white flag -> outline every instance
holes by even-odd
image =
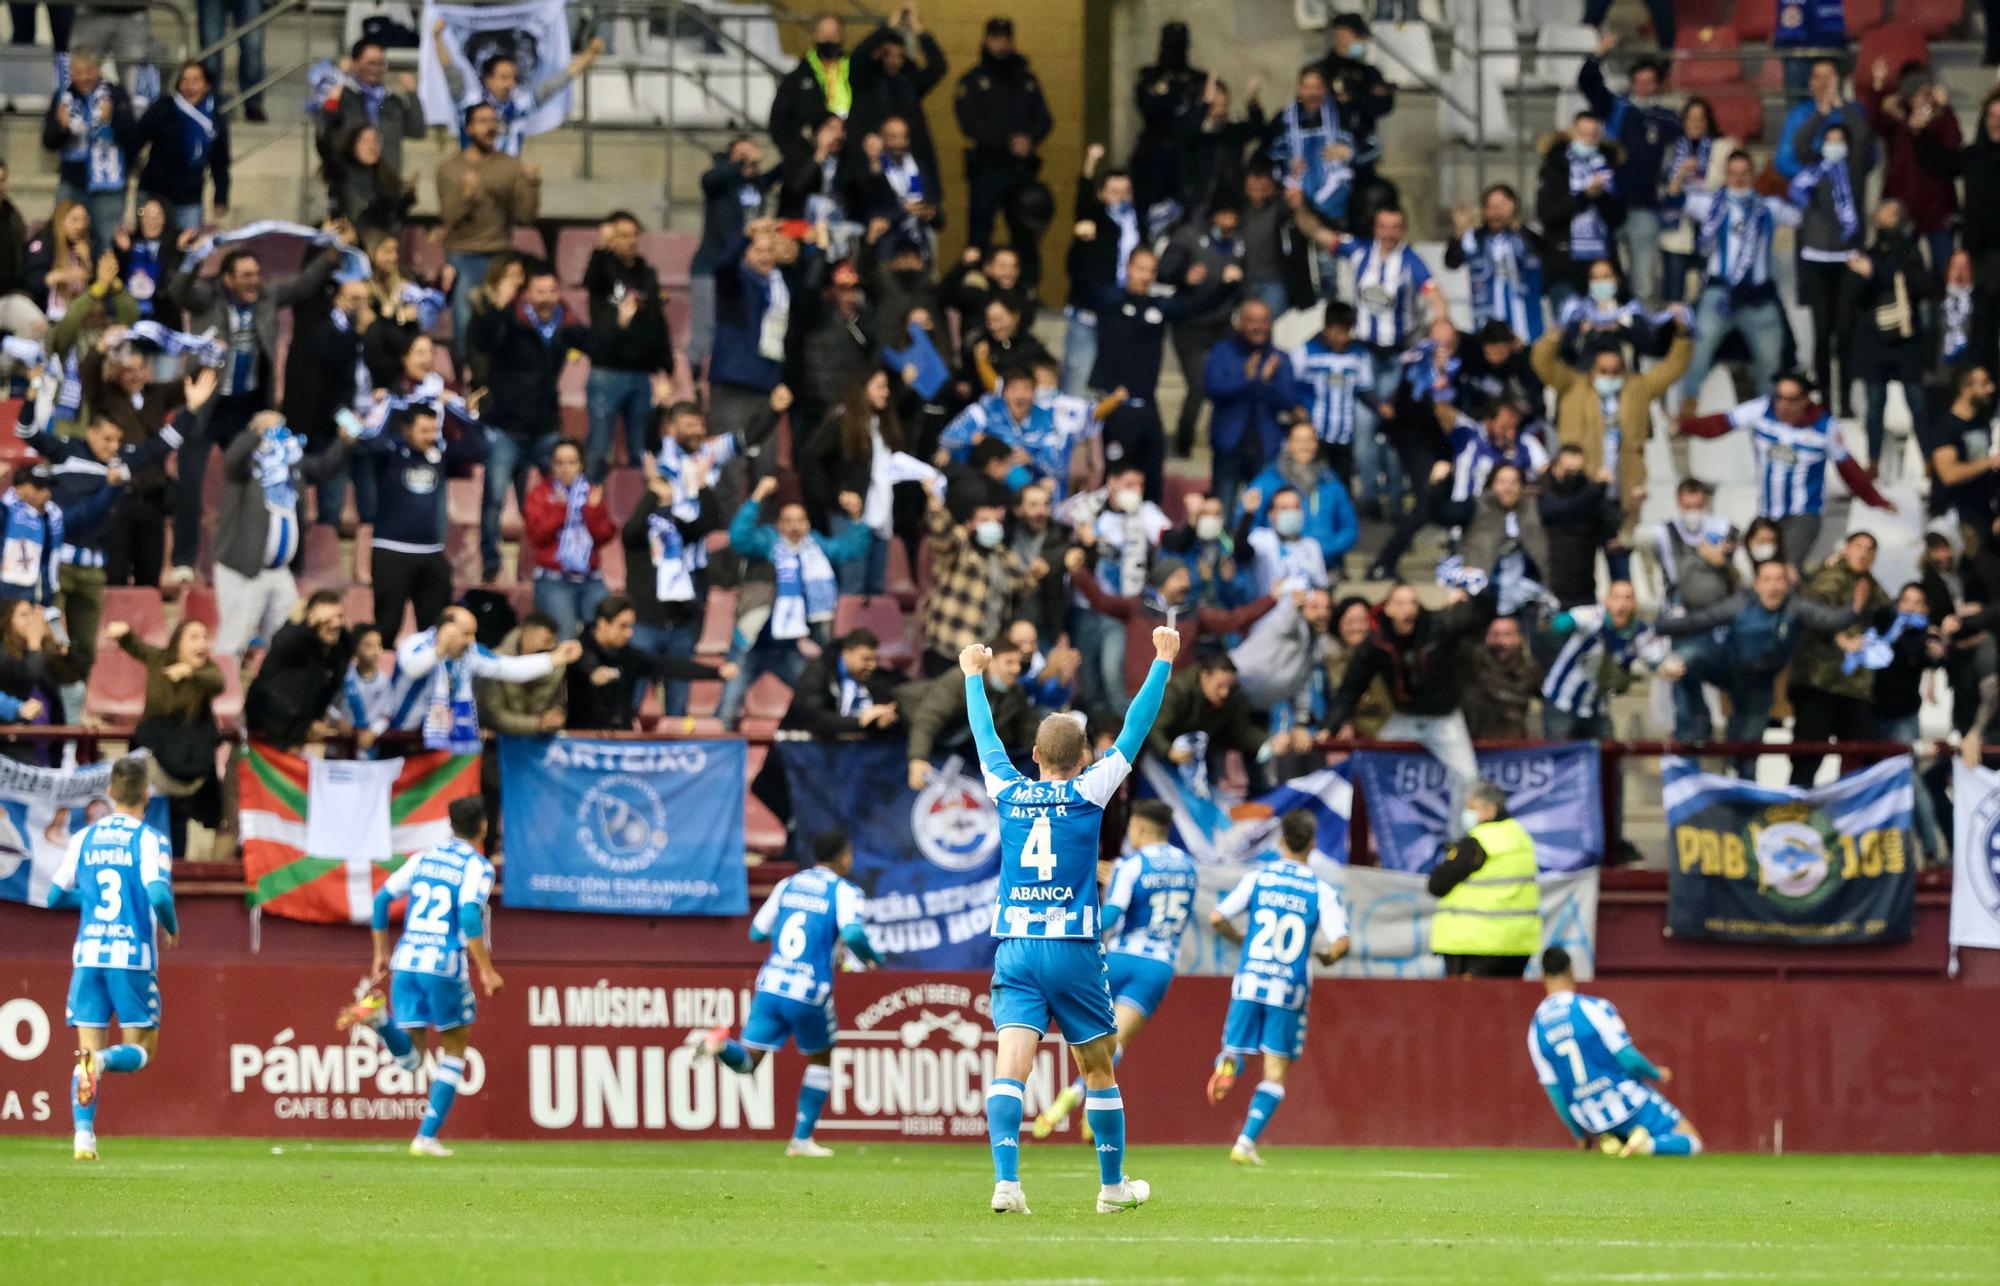
[[[2000,773],[1954,761],[1954,869],[1949,938],[1951,945],[2000,949]]]
[[[454,102],[434,49],[433,25],[440,19],[446,24],[442,41],[470,90],[478,90],[479,68],[494,55],[505,54],[515,59],[518,86],[531,90],[565,68],[573,56],[564,0],[527,0],[523,3],[499,5],[424,5],[419,23],[419,98],[428,124],[448,126],[457,135],[462,104]],[[530,136],[561,127],[570,109],[573,94],[567,86],[519,120],[519,133]]]

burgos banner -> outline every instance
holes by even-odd
[[[737,740],[649,742],[595,740],[565,737],[500,739],[501,790],[506,858],[501,893],[503,905],[543,909],[645,915],[743,915],[749,911],[744,841],[745,744]]]

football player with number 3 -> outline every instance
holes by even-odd
[[[1101,1187],[1094,1207],[1099,1214],[1131,1210],[1147,1201],[1151,1186],[1124,1174],[1125,1118],[1114,1072],[1118,1041],[1100,928],[1097,869],[1103,808],[1128,776],[1156,716],[1181,642],[1178,631],[1163,626],[1152,631],[1156,656],[1112,749],[1094,763],[1084,721],[1068,714],[1049,715],[1038,728],[1032,754],[1041,780],[1031,780],[1015,769],[995,729],[982,678],[994,652],[984,645],[967,646],[961,653],[969,717],[988,793],[1000,817],[1001,869],[992,935],[998,938],[991,1002],[998,1046],[986,1114],[997,1179],[990,1207],[997,1213],[1029,1213],[1017,1174],[1025,1083],[1052,1016],[1069,1044],[1085,1083],[1085,1118],[1095,1136]]]
[[[1237,1164],[1262,1165],[1256,1142],[1283,1100],[1288,1069],[1303,1053],[1314,958],[1330,967],[1349,951],[1348,922],[1337,892],[1313,873],[1308,864],[1317,835],[1312,813],[1298,809],[1281,819],[1285,840],[1276,850],[1280,859],[1251,872],[1210,912],[1210,925],[1227,940],[1244,944],[1233,983],[1223,1036],[1223,1049],[1207,1087],[1211,1103],[1220,1103],[1233,1086],[1249,1056],[1262,1053],[1264,1073],[1230,1155]],[[1248,918],[1249,934],[1237,925],[1238,918]]]
[[[814,839],[815,866],[780,880],[752,920],[751,940],[772,942],[772,950],[756,980],[755,995],[740,1040],[732,1039],[728,1027],[715,1027],[702,1036],[700,1056],[717,1058],[728,1069],[746,1075],[754,1072],[767,1053],[777,1051],[789,1037],[809,1062],[800,1089],[793,1135],[785,1150],[788,1157],[825,1158],[834,1154],[813,1140],[813,1132],[831,1088],[831,1058],[837,1030],[833,993],[837,951],[842,947],[868,967],[881,963],[862,922],[863,893],[845,878],[852,866],[853,850],[844,836],[828,833]]]

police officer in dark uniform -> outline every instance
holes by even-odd
[[[1038,80],[1015,47],[1013,22],[1007,17],[996,17],[987,21],[980,62],[960,79],[955,107],[959,128],[974,145],[966,152],[966,175],[969,192],[969,242],[988,248],[996,218],[1005,211],[1011,240],[1021,260],[1022,278],[1031,287],[1038,282],[1041,270],[1040,239],[1052,202],[1037,178],[1041,162],[1034,150],[1052,130],[1053,122]]]
[[[1203,94],[1208,74],[1189,65],[1189,30],[1184,22],[1169,22],[1160,31],[1157,63],[1141,70],[1135,97],[1142,127],[1128,166],[1133,182],[1135,203],[1142,219],[1149,219],[1156,204],[1167,199],[1181,200],[1181,159],[1186,123],[1204,115]]]
[[[1382,152],[1379,121],[1395,109],[1395,89],[1367,58],[1369,24],[1357,14],[1340,14],[1332,21],[1330,53],[1312,66],[1323,74],[1341,126],[1355,141],[1353,199],[1350,204],[1351,228],[1362,230],[1372,229],[1375,211],[1398,204],[1397,189],[1375,172]]]
[[[819,125],[832,115],[846,119],[852,107],[851,62],[845,51],[843,25],[840,17],[823,12],[813,23],[814,47],[776,87],[768,127],[783,164],[794,163],[812,154]]]

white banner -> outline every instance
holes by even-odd
[[[106,793],[112,761],[108,760],[72,770],[42,768],[0,756],[0,899],[45,906],[52,876],[64,856],[72,833],[112,812]],[[155,797],[146,819],[165,831],[164,801]]]
[[[1340,894],[1349,920],[1352,941],[1349,954],[1326,974],[1339,977],[1400,978],[1442,978],[1444,962],[1430,950],[1430,924],[1438,901],[1427,892],[1425,875],[1346,865],[1315,859],[1314,871]],[[1598,867],[1573,872],[1543,873],[1539,878],[1544,946],[1562,946],[1572,955],[1579,980],[1593,978],[1597,935]],[[1188,941],[1183,944],[1178,971],[1190,974],[1232,974],[1241,948],[1222,939],[1208,924],[1208,913],[1252,868],[1246,865],[1201,866],[1201,887]],[[1528,977],[1539,977],[1539,960],[1530,962]]]
[[[463,74],[469,93],[478,88],[480,67],[496,54],[510,55],[516,63],[519,87],[530,90],[567,67],[572,55],[568,18],[563,0],[527,0],[523,3],[500,5],[424,5],[419,25],[419,98],[428,124],[448,126],[456,134],[460,125],[461,103],[454,102],[435,51],[434,25],[440,19],[446,24],[442,39],[454,67]],[[566,87],[519,121],[520,134],[531,135],[561,127],[571,108],[572,90]]]
[[[1954,868],[1949,937],[1951,945],[2000,949],[2000,773],[1954,761]]]

